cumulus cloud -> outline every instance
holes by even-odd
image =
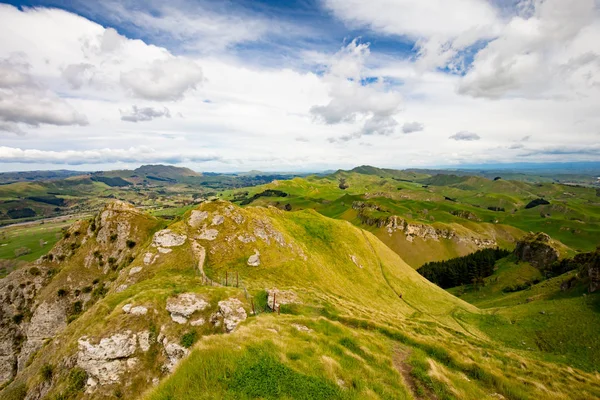
[[[503,29],[499,36],[490,42],[475,55],[472,65],[458,87],[460,93],[475,97],[496,98],[509,94],[525,97],[537,97],[543,94],[550,96],[568,96],[600,85],[600,58],[597,45],[600,38],[600,27],[598,11],[593,0],[548,0],[535,2],[531,13],[526,17],[514,16]]]
[[[424,124],[416,121],[412,122],[407,122],[402,125],[402,132],[406,134],[423,131],[424,129]]]
[[[465,131],[461,131],[449,137],[451,139],[458,141],[476,141],[481,139],[479,135],[475,133]]]
[[[144,68],[138,68],[125,72],[121,73],[120,80],[122,85],[135,96],[143,99],[160,101],[177,100],[181,99],[185,93],[196,88],[203,81],[203,75],[201,67],[191,60],[179,57],[171,57],[161,60],[156,60]]]
[[[170,112],[167,107],[163,107],[162,109],[149,107],[139,107],[134,104],[130,110],[119,110],[121,115],[121,120],[131,122],[151,121],[153,119],[162,117],[171,118]]]
[[[150,147],[143,146],[133,147],[126,149],[114,149],[108,148],[89,150],[77,150],[51,151],[32,149],[23,149],[0,146],[0,162],[5,163],[63,164],[71,165],[94,164],[101,164],[122,162],[127,163],[157,163],[162,162],[175,164],[185,162],[196,162],[221,161],[220,157],[209,154],[189,154],[162,152],[156,150]]]
[[[29,72],[30,66],[24,60],[23,56],[18,55],[0,60],[0,129],[18,133],[23,133],[18,124],[22,124],[32,127],[37,127],[43,124],[63,126],[70,125],[87,125],[87,118],[75,110],[65,101],[35,81]]]
[[[330,86],[329,96],[331,101],[325,105],[316,105],[310,108],[311,114],[327,124],[336,124],[344,122],[353,122],[358,118],[364,119],[364,123],[361,129],[354,134],[344,136],[341,140],[348,140],[366,135],[388,135],[393,134],[398,123],[392,116],[401,110],[402,98],[398,92],[388,89],[382,79],[366,80],[365,71],[365,63],[370,53],[369,44],[359,43],[357,38],[334,55],[324,79]]]
[[[79,63],[75,64],[70,64],[62,71],[62,75],[63,79],[65,79],[72,89],[79,89],[85,84],[89,82],[92,78],[94,70],[94,65],[87,63]]]
[[[418,1],[408,0],[372,0],[368,2],[360,0],[325,0],[325,4],[334,14],[348,25],[355,28],[366,27],[381,33],[409,38],[415,41],[419,60],[419,65],[423,68],[449,67],[457,70],[462,68],[462,61],[458,54],[479,41],[494,38],[501,26],[501,20],[498,10],[487,0],[422,0]]]

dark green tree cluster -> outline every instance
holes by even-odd
[[[423,276],[430,281],[445,289],[465,284],[476,284],[482,281],[486,277],[492,275],[496,261],[509,255],[509,251],[497,248],[491,249],[482,249],[468,255],[444,261],[426,263],[417,271]]]

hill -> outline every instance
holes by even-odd
[[[69,398],[142,397],[150,399],[235,398],[453,398],[470,399],[491,398],[540,399],[563,398],[583,399],[600,396],[596,374],[545,360],[535,351],[513,349],[483,333],[486,313],[429,283],[375,236],[344,221],[331,219],[311,210],[287,212],[274,208],[252,207],[240,208],[224,201],[210,201],[186,212],[179,220],[167,223],[119,202],[109,204],[96,217],[73,224],[49,254],[31,266],[18,269],[1,281],[3,349],[10,345],[13,353],[1,355],[15,368],[0,371],[6,386],[0,394],[2,398]]]
[[[373,233],[416,269],[426,262],[443,260],[468,254],[482,248],[499,246],[512,251],[517,240],[530,231],[545,232],[575,251],[589,251],[595,248],[600,230],[600,209],[596,189],[549,183],[530,183],[501,179],[495,180],[477,176],[464,176],[441,174],[410,179],[398,178],[393,171],[364,166],[350,171],[340,171],[328,176],[312,176],[270,183],[245,190],[225,191],[222,197],[244,205],[269,205],[290,210],[313,209],[326,216],[346,220]],[[537,199],[536,208],[527,206]],[[279,197],[273,193],[283,193]]]

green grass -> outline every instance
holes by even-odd
[[[0,259],[15,259],[25,261],[32,261],[47,253],[62,236],[61,231],[62,229],[71,225],[74,220],[67,221],[40,223],[0,228]],[[15,250],[23,247],[28,248],[30,253],[16,257]]]

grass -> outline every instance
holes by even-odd
[[[47,253],[62,236],[61,230],[73,224],[74,220],[52,222],[38,223],[0,228],[0,259],[15,259],[25,261],[33,261]],[[30,252],[20,256],[16,256],[15,250],[26,247]]]
[[[205,273],[218,282],[226,273],[240,275],[240,287],[207,286],[201,277],[191,243],[202,228],[188,226],[188,212],[168,228],[187,237],[186,242],[164,255],[151,246],[153,232],[164,226],[164,221],[137,213],[126,214],[138,231],[128,239],[137,242],[133,248],[124,250],[134,257],[131,264],[104,275],[99,268],[84,268],[86,258],[98,250],[108,259],[113,241],[101,246],[93,236],[81,244],[74,234],[57,245],[68,249],[73,242],[80,243],[48,286],[41,292],[40,301],[54,299],[70,279],[68,299],[76,290],[106,288],[56,339],[43,347],[19,378],[32,388],[44,378],[39,374],[44,365],[57,365],[77,352],[77,340],[85,335],[94,342],[126,329],[135,332],[149,331],[154,339],[161,334],[170,341],[190,346],[191,354],[154,389],[149,384],[153,378],[162,377],[161,367],[166,361],[161,345],[154,340],[148,352],[137,351],[137,368],[124,375],[122,384],[109,390],[112,396],[116,390],[127,399],[143,393],[144,399],[233,399],[272,398],[411,399],[431,392],[441,399],[480,399],[495,393],[511,399],[597,398],[600,394],[594,369],[574,364],[575,357],[584,358],[573,349],[557,349],[574,355],[561,361],[553,352],[523,349],[508,341],[509,335],[530,335],[531,327],[552,331],[559,328],[543,319],[528,321],[538,309],[530,308],[522,315],[523,324],[514,324],[501,312],[518,312],[525,294],[518,292],[501,297],[496,310],[483,311],[428,282],[380,240],[347,221],[330,219],[312,210],[287,212],[259,207],[231,208],[229,203],[216,201],[203,203],[198,208],[209,213],[208,222],[217,214],[225,216],[225,222],[215,227],[219,232],[215,240],[197,240],[206,249]],[[209,321],[222,299],[239,298],[249,316],[230,335],[209,323],[194,328],[174,323],[165,308],[168,298],[191,291],[203,297],[211,305],[191,316]],[[294,290],[301,304],[282,307],[282,312],[250,315],[251,303],[260,308],[266,304],[266,289]],[[529,291],[544,301],[573,301],[573,310],[581,308],[581,296],[564,296],[550,290],[538,292],[537,284]],[[72,383],[68,372],[55,369],[50,397],[67,392]],[[581,319],[581,343],[594,341],[593,328],[599,323],[583,314],[572,314]],[[143,318],[122,312],[124,304],[143,305],[150,310]],[[245,263],[255,249],[260,251],[260,266],[250,267]],[[395,363],[394,353],[399,346],[411,355]],[[146,252],[159,254],[155,262],[148,266],[142,261]],[[245,243],[237,239],[241,235],[252,235],[257,240]],[[508,265],[501,270],[508,277],[515,267]],[[133,267],[143,267],[136,275],[128,275]],[[268,236],[269,242],[259,238],[260,229]],[[113,290],[123,284],[128,286],[122,291]],[[593,302],[584,304],[593,309],[598,306]]]

